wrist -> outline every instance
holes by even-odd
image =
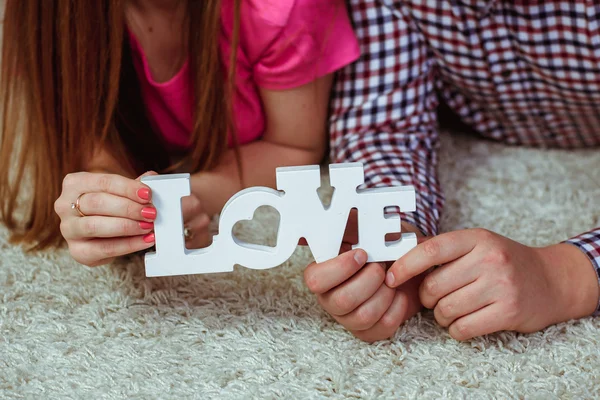
[[[597,275],[591,261],[584,252],[570,244],[562,243],[539,249],[543,262],[544,267],[554,287],[553,293],[557,294],[557,306],[563,310],[561,321],[580,318],[591,315],[597,308],[600,290]]]

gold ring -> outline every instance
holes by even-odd
[[[80,201],[81,197],[86,193],[83,193],[79,195],[74,203],[71,203],[71,209],[72,209],[76,210],[81,217],[85,217],[88,215],[86,215],[81,211],[80,206]]]
[[[184,226],[184,236],[186,240],[190,240],[192,239],[194,235],[192,231],[186,226]]]

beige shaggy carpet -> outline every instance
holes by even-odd
[[[299,249],[285,266],[265,271],[238,269],[232,274],[145,279],[141,258],[126,259],[113,266],[90,269],[73,262],[66,251],[32,256],[6,243],[6,231],[0,227],[0,399],[155,399],[188,398],[206,399],[343,398],[457,398],[486,399],[490,398],[579,399],[600,396],[600,319],[590,318],[551,327],[540,333],[525,335],[502,333],[461,343],[451,339],[445,330],[437,326],[430,312],[417,316],[401,327],[393,339],[369,345],[352,337],[323,312],[303,284],[302,271],[310,261],[309,251]],[[552,152],[507,147],[466,137],[444,135],[441,173],[448,199],[443,222],[443,230],[482,226],[532,245],[551,244],[600,224],[600,151]],[[273,214],[262,214],[260,222],[244,226],[240,236],[272,241],[275,230]]]

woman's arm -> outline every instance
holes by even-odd
[[[266,129],[262,140],[241,146],[240,151],[245,186],[262,186],[275,187],[275,168],[281,166],[311,164],[319,163],[324,155],[327,140],[326,129],[326,122],[329,98],[333,76],[330,74],[298,88],[282,91],[260,90],[266,118]],[[209,172],[204,172],[193,175],[191,179],[192,191],[198,196],[209,215],[218,214],[230,197],[242,189],[239,177],[234,150],[228,150],[217,167]]]

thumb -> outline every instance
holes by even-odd
[[[154,171],[148,171],[136,178],[136,181],[140,181],[142,177],[158,175],[158,173]]]

